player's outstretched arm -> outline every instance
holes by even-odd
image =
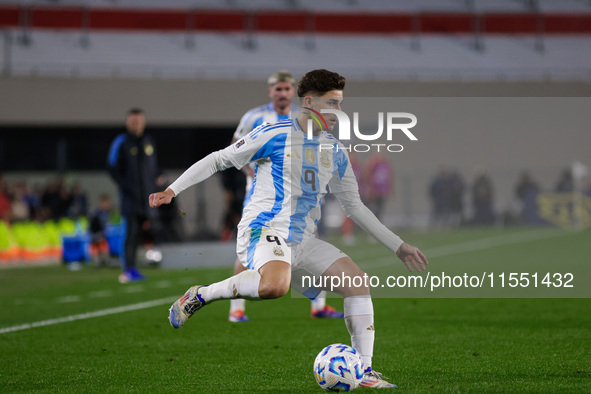
[[[149,197],[149,206],[154,208],[164,204],[169,204],[173,198],[191,186],[202,182],[217,172],[221,171],[233,166],[239,169],[250,161],[253,155],[260,149],[260,145],[252,143],[247,144],[243,138],[242,143],[232,145],[222,150],[211,153],[191,166],[168,187],[165,191],[152,194]],[[242,147],[239,154],[235,152]],[[263,137],[259,140],[263,141]]]
[[[169,204],[172,200],[172,199],[175,195],[175,193],[169,188],[168,187],[165,191],[156,193],[150,194],[149,199],[149,205],[151,208],[155,208],[161,205]]]
[[[396,254],[398,257],[405,265],[410,272],[412,272],[412,266],[418,272],[425,270],[427,268],[424,266],[428,265],[428,261],[424,254],[416,247],[409,244],[404,241],[396,252]]]

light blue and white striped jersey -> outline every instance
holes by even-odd
[[[283,115],[276,112],[272,103],[269,103],[252,109],[245,113],[241,119],[239,124],[233,136],[236,141],[241,138],[256,128],[265,123],[269,123],[273,124],[281,121],[290,119],[296,107],[292,105],[290,114]]]
[[[220,152],[222,161],[231,163],[239,169],[250,162],[256,162],[253,192],[251,199],[244,208],[242,218],[238,226],[238,236],[244,234],[249,228],[270,227],[286,240],[297,243],[309,237],[313,237],[320,217],[320,203],[329,186],[332,192],[358,192],[358,185],[348,156],[342,145],[330,133],[324,132],[319,136],[309,139],[294,119],[272,124],[264,124]]]
[[[234,140],[238,140],[246,135],[258,127],[265,123],[273,124],[285,120],[291,119],[292,114],[296,113],[296,105],[291,105],[290,113],[285,115],[277,113],[274,108],[272,102],[249,110],[242,118],[233,136]],[[252,195],[253,178],[249,173],[246,180],[246,190],[243,205],[243,207],[247,205]]]

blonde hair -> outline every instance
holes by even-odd
[[[267,82],[270,87],[274,85],[279,82],[288,82],[294,85],[295,87],[295,80],[292,74],[286,70],[280,70],[270,75],[267,81]]]

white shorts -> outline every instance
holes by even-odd
[[[315,299],[322,290],[313,286],[304,288],[303,277],[319,277],[337,260],[348,256],[343,252],[331,244],[316,238],[309,238],[302,243],[294,246],[292,250],[293,259],[292,270],[291,287],[310,299]]]
[[[238,258],[244,267],[253,270],[259,270],[265,263],[275,260],[283,261],[291,265],[291,250],[284,239],[273,230],[267,227],[259,227],[251,229],[237,238],[237,244],[236,249]]]
[[[305,239],[301,244],[294,244],[290,245],[272,229],[265,227],[253,229],[242,236],[238,237],[237,244],[237,255],[243,266],[249,269],[258,270],[266,263],[273,260],[283,261],[291,265],[292,271],[291,287],[311,299],[316,298],[321,290],[314,287],[303,287],[302,276],[320,276],[338,259],[348,256],[336,247],[326,242],[316,238]]]

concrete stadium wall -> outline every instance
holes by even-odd
[[[29,78],[0,78],[0,124],[30,125],[35,124],[80,125],[120,124],[128,107],[139,106],[146,110],[149,121],[153,124],[181,125],[192,124],[215,125],[235,125],[245,111],[268,100],[264,81],[123,79],[92,79],[33,77]],[[591,97],[591,84],[576,82],[500,82],[496,83],[460,82],[420,82],[351,81],[347,85],[346,94],[351,97]]]

